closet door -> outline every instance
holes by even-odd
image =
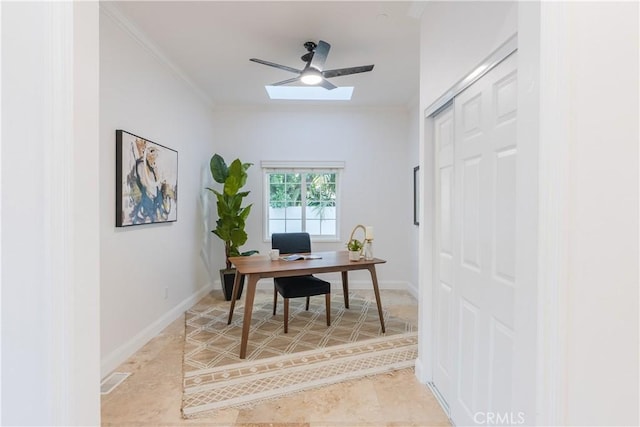
[[[450,400],[453,363],[452,344],[453,333],[452,328],[454,292],[453,271],[453,242],[452,237],[454,170],[454,131],[453,106],[450,105],[435,116],[433,123],[433,132],[438,168],[435,181],[436,197],[438,209],[436,213],[436,255],[439,261],[436,265],[438,280],[435,287],[434,304],[434,352],[433,383],[443,399],[447,402]]]
[[[512,414],[512,402],[515,330],[516,276],[516,208],[517,134],[516,130],[517,92],[516,54],[512,55],[460,94],[454,101],[455,130],[454,153],[455,183],[453,217],[453,273],[455,285],[453,329],[455,336],[453,346],[455,365],[455,397],[450,401],[452,418],[457,425],[485,424],[492,414]]]

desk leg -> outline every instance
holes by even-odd
[[[241,342],[240,353],[240,359],[245,359],[246,357],[247,345],[249,332],[251,324],[252,311],[256,289],[257,282],[259,278],[259,274],[248,274],[248,281],[245,298],[245,304]]]
[[[379,290],[377,277],[374,263],[368,267],[370,272],[377,304],[378,311],[382,330],[383,333],[386,333],[385,328],[383,314],[380,295]]]
[[[230,310],[228,320],[228,325],[231,323],[234,310],[236,301],[238,294],[241,280],[243,275],[240,274],[236,271],[232,293],[231,299]]]
[[[348,286],[348,271],[343,271],[341,272],[342,276],[342,283],[344,299],[345,308],[349,310],[349,298],[348,291],[349,293]]]

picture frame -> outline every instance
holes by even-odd
[[[118,129],[116,133],[116,227],[124,227],[147,224],[173,222],[177,221],[178,171],[178,152],[172,149],[126,131]]]
[[[419,219],[420,215],[419,206],[420,182],[419,177],[419,166],[413,167],[413,221],[414,225],[419,226]]]

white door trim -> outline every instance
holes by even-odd
[[[517,33],[512,36],[489,55],[477,66],[472,71],[457,82],[448,90],[429,106],[425,110],[424,117],[434,117],[437,113],[451,102],[455,96],[463,91],[491,70],[511,54],[517,50],[518,46],[518,37]]]
[[[99,364],[99,209],[98,176],[99,57],[98,2],[53,2],[27,3],[14,2],[1,4],[4,22],[2,52],[5,68],[2,78],[3,100],[14,108],[2,111],[3,165],[16,178],[2,181],[3,220],[16,219],[9,229],[4,222],[2,240],[3,251],[2,339],[4,362],[2,407],[2,421],[8,424],[81,425],[100,425]],[[38,201],[22,207],[21,202],[29,199]]]
[[[75,292],[73,244],[74,228],[70,214],[72,210],[72,178],[74,173],[73,154],[73,74],[73,3],[53,3],[49,5],[49,26],[46,30],[51,42],[46,56],[47,65],[42,71],[46,89],[43,97],[47,113],[44,119],[45,133],[49,138],[49,143],[44,145],[45,155],[46,197],[43,204],[45,214],[46,232],[44,237],[45,255],[44,265],[50,288],[51,303],[52,369],[52,384],[57,391],[53,412],[53,419],[58,424],[69,422],[74,403],[72,399],[73,379],[74,320]]]
[[[564,425],[567,399],[566,339],[567,331],[566,309],[567,305],[568,228],[569,180],[569,136],[570,114],[569,107],[570,67],[564,54],[567,50],[568,6],[565,2],[540,2],[525,7],[539,8],[538,13],[531,14],[539,20],[533,23],[539,30],[539,56],[537,64],[539,75],[539,131],[538,204],[539,220],[538,229],[539,237],[538,260],[538,364],[537,423],[545,425]]]

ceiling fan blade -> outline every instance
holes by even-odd
[[[367,72],[371,71],[374,67],[374,65],[368,65],[364,66],[361,66],[345,68],[340,69],[328,70],[322,72],[323,77],[328,78],[343,76],[353,74]]]
[[[282,65],[267,61],[258,59],[256,58],[251,58],[250,61],[258,63],[269,66],[287,71],[294,73],[298,73],[298,74],[302,73],[302,70],[298,70],[294,68]]]
[[[319,71],[323,70],[330,48],[330,44],[324,41],[320,40],[314,50],[313,55],[311,61],[309,65]]]
[[[277,86],[284,85],[298,81],[299,81],[299,77],[295,77],[297,78],[293,78],[282,81],[275,83],[271,84],[271,86]]]
[[[337,88],[338,87],[332,84],[332,83],[325,79],[322,79],[322,80],[318,85],[323,87],[328,90],[332,90]]]

